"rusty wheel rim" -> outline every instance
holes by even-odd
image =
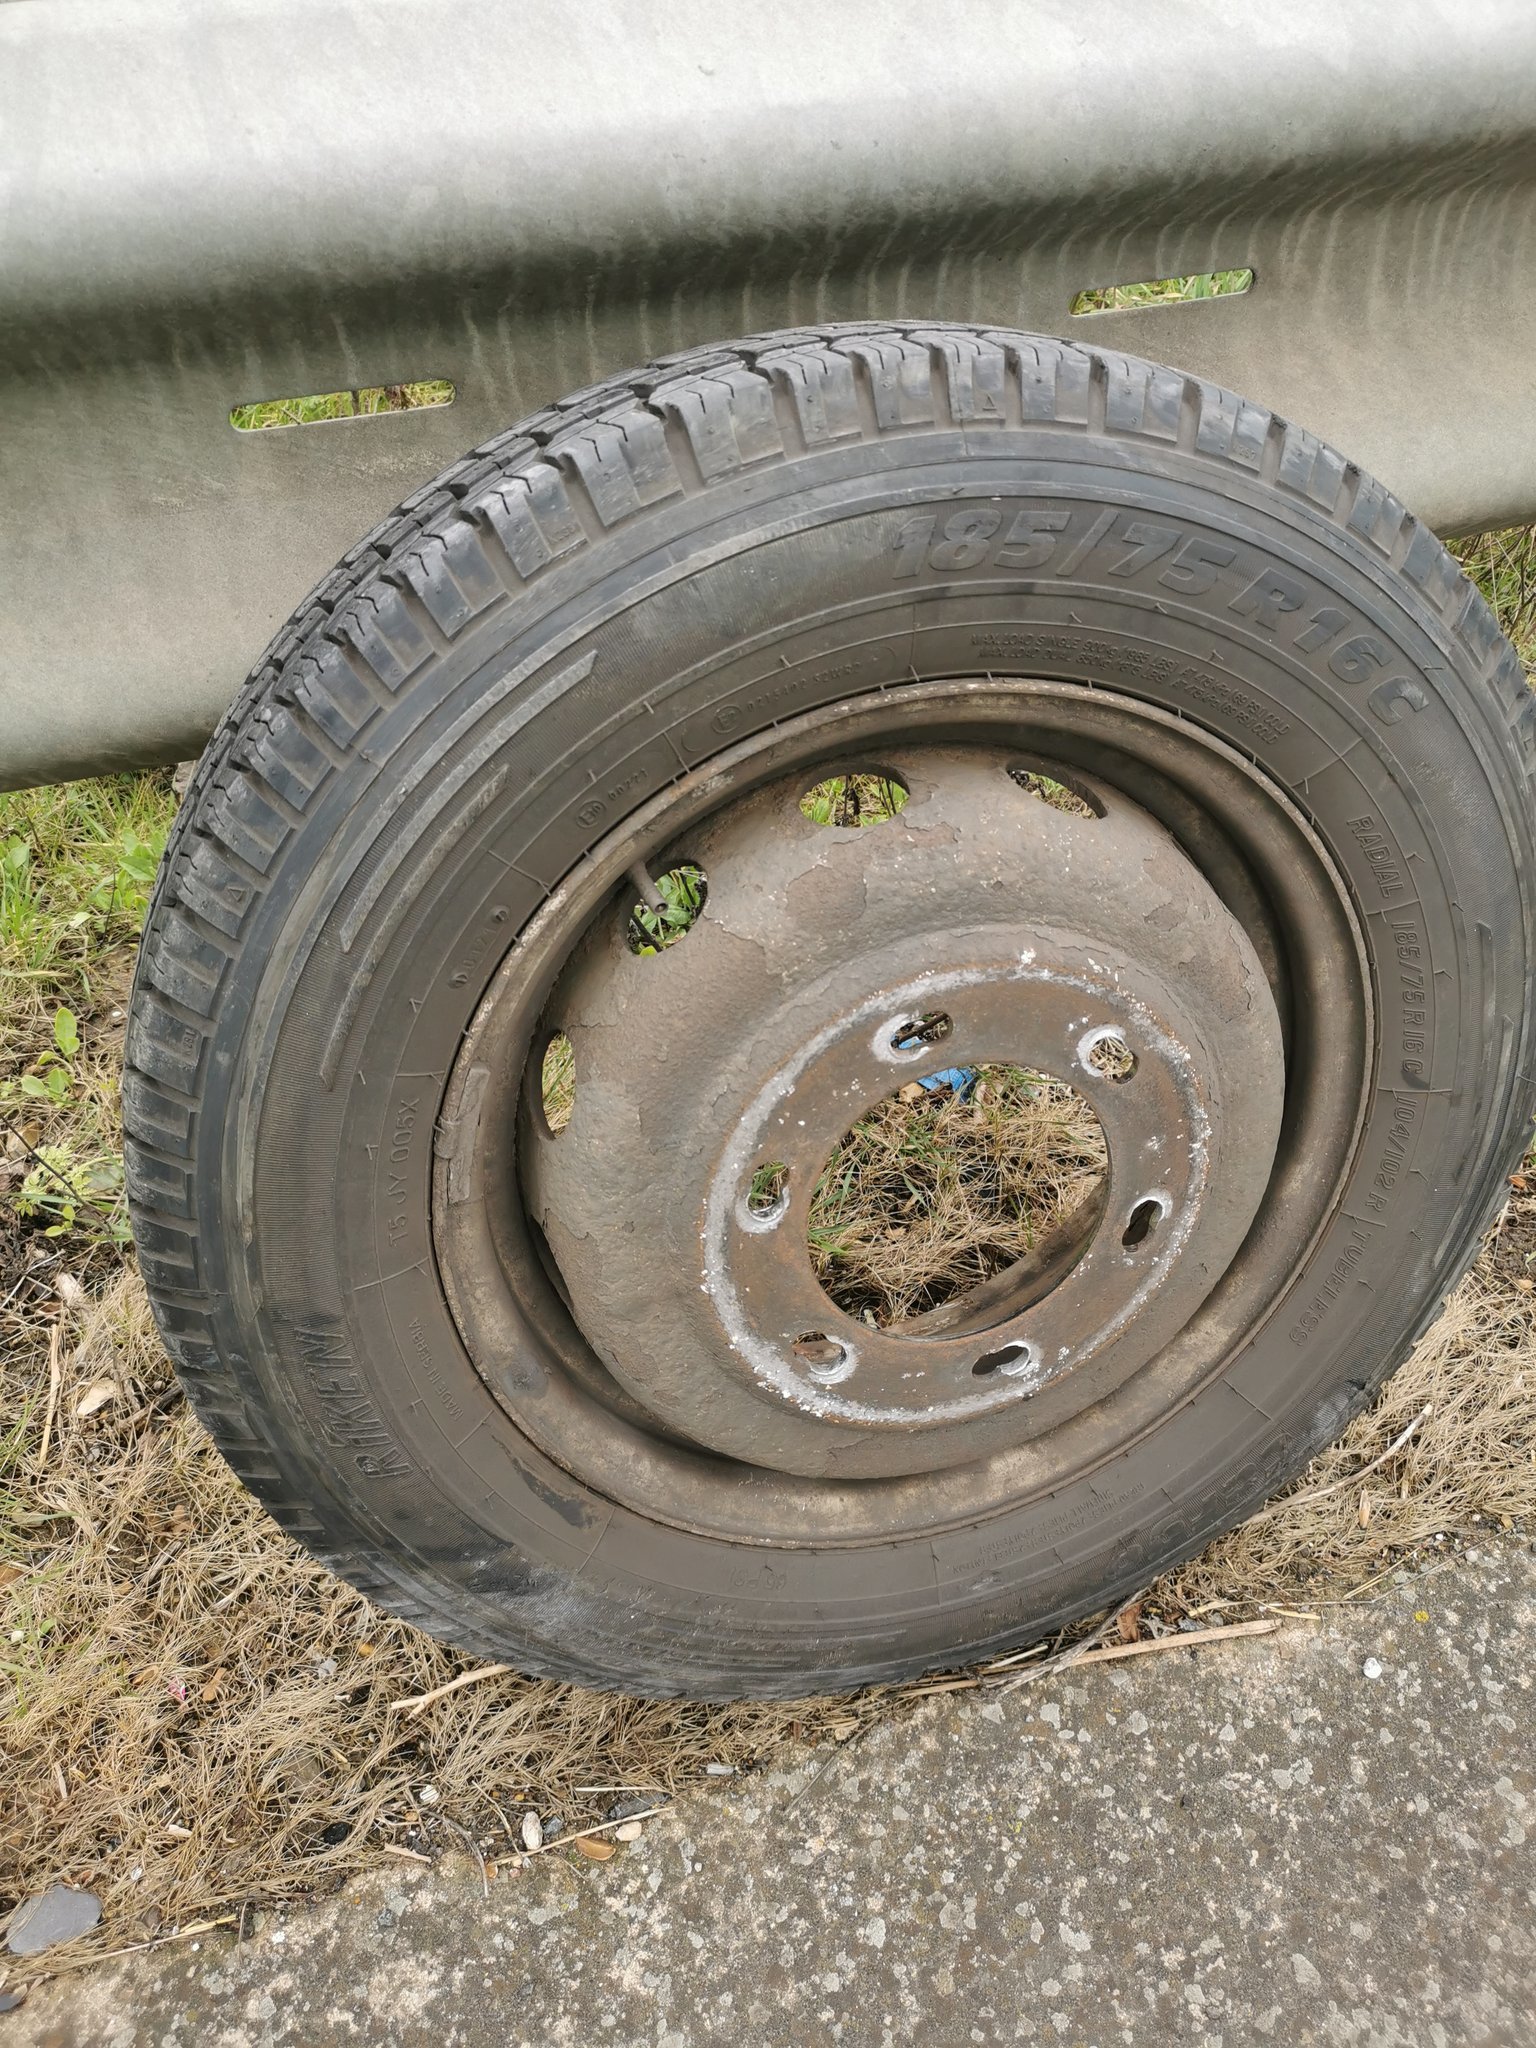
[[[1370,1008],[1361,951],[1346,893],[1304,819],[1253,767],[1211,738],[1134,702],[1067,684],[988,681],[915,686],[893,701],[841,705],[732,751],[612,832],[528,928],[485,999],[450,1080],[444,1125],[473,1129],[437,1168],[433,1213],[443,1276],[468,1348],[490,1389],[541,1447],[598,1490],[644,1514],[702,1532],[771,1543],[844,1542],[973,1522],[1102,1463],[1193,1395],[1252,1332],[1328,1212],[1359,1126]],[[1111,1162],[1102,1201],[1036,1269],[1011,1272],[954,1310],[891,1333],[854,1325],[820,1290],[803,1248],[813,1165],[892,1075],[981,1058],[1013,1060],[1076,1085],[1104,1126]],[[634,874],[689,859],[709,877],[705,911],[679,946],[638,960],[624,942]],[[819,774],[879,768],[911,792],[901,816],[862,833],[802,821],[794,799]],[[557,1138],[543,1124],[538,1059],[553,1028],[569,1032],[578,1062],[576,1113]],[[1070,817],[1023,794],[1010,772],[1023,765],[1070,777],[1095,815]],[[744,1196],[763,1158],[789,1164],[788,1193],[772,1217],[751,1215]],[[1136,1073],[1123,1084],[1095,1071],[1093,1041],[1113,1031],[1135,1048]],[[941,1059],[901,1035],[935,1011],[952,1021]],[[1150,1202],[1158,1212],[1149,1246],[1119,1244],[1132,1211]]]

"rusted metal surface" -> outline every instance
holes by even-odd
[[[552,893],[488,989],[449,1076],[439,1129],[433,1207],[435,1254],[462,1338],[485,1383],[547,1457],[590,1478],[619,1508],[653,1522],[767,1546],[820,1547],[921,1528],[939,1542],[961,1525],[1060,1486],[1063,1473],[1096,1474],[1220,1371],[1241,1333],[1256,1326],[1319,1230],[1319,1217],[1357,1140],[1372,1035],[1370,990],[1348,895],[1305,818],[1252,763],[1190,723],[1103,689],[1044,679],[936,679],[814,711],[736,744],[646,803]],[[1281,1016],[1286,1104],[1267,1192],[1236,1254],[1184,1327],[1142,1369],[1116,1381],[1112,1347],[1044,1386],[1017,1408],[1019,1439],[985,1446],[974,1460],[882,1479],[752,1466],[705,1448],[689,1420],[675,1428],[621,1383],[595,1351],[537,1220],[532,1162],[540,1142],[537,1075],[545,1036],[559,1021],[549,999],[585,943],[625,930],[639,863],[653,876],[702,853],[729,809],[791,774],[801,790],[848,765],[895,766],[931,749],[965,745],[1045,766],[1066,781],[1130,801],[1178,844],[1193,874],[1243,927]],[[689,1109],[724,1145],[725,1123],[707,1091],[716,1050],[685,987],[664,1029],[672,1061],[694,1068]],[[621,1228],[651,1246],[663,1275],[669,1220],[657,1186],[677,1132],[659,1127]],[[1128,953],[1163,946],[1125,896]],[[628,964],[665,975],[703,936],[696,928],[665,955]],[[953,1060],[954,1035],[935,1048],[935,1067]],[[737,959],[751,963],[760,949],[737,938]],[[718,872],[707,908],[722,907]]]
[[[536,1119],[524,1171],[532,1202],[585,1337],[619,1384],[662,1424],[723,1455],[790,1473],[846,1477],[934,1472],[1020,1441],[1040,1390],[1078,1375],[1086,1402],[1137,1373],[1194,1314],[1243,1241],[1271,1174],[1284,1092],[1280,1024],[1267,980],[1242,926],[1161,824],[1106,783],[1086,785],[1103,815],[1071,816],[1023,790],[1008,772],[1019,756],[1003,749],[908,747],[878,761],[911,792],[901,813],[865,830],[818,826],[800,812],[805,775],[772,784],[676,844],[667,859],[696,862],[709,881],[704,914],[667,952],[638,958],[627,942],[628,900],[616,900],[591,929],[545,1014],[571,1037],[577,1079],[574,1113],[557,1135]],[[1106,1182],[1040,1253],[924,1318],[880,1329],[837,1308],[814,1274],[805,1236],[813,1191],[827,1154],[867,1109],[934,1066],[1011,1063],[1070,1083],[1098,1114],[1110,1155]],[[788,1167],[782,1199],[761,1215],[748,1205],[755,1172],[770,1162]],[[1135,1071],[1116,1079],[1093,1055],[1113,1037],[1131,1048]]]

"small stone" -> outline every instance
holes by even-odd
[[[643,1832],[642,1822],[635,1820],[630,1820],[622,1823],[614,1829],[615,1840],[625,1842],[632,1842],[639,1839]]]
[[[521,1839],[525,1850],[531,1853],[537,1851],[542,1845],[544,1837],[540,1818],[536,1812],[530,1810],[524,1813],[521,1824]]]
[[[711,1762],[705,1766],[705,1775],[720,1778],[735,1776],[735,1767],[725,1763]]]
[[[1384,1668],[1381,1662],[1373,1655],[1365,1659],[1361,1667],[1363,1676],[1368,1680],[1374,1681],[1381,1679],[1384,1673]]]
[[[35,1954],[89,1932],[101,1919],[101,1902],[94,1893],[55,1884],[39,1895],[22,1903],[11,1916],[6,1945],[14,1955]]]

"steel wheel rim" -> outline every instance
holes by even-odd
[[[657,1520],[716,1537],[801,1547],[927,1534],[999,1514],[1083,1475],[1124,1449],[1216,1377],[1240,1340],[1251,1338],[1331,1212],[1363,1119],[1370,1038],[1369,984],[1355,916],[1344,887],[1304,817],[1258,770],[1212,736],[1141,703],[1080,685],[992,678],[919,684],[880,700],[853,699],[719,755],[613,831],[522,934],[480,1006],[448,1085],[444,1127],[474,1123],[473,1143],[435,1168],[434,1228],[443,1280],[468,1349],[491,1392],[542,1449],[603,1495]],[[1247,1240],[1194,1318],[1126,1382],[1065,1415],[1046,1389],[1024,1441],[941,1472],[810,1477],[744,1464],[689,1442],[615,1380],[593,1353],[537,1231],[530,1231],[515,1165],[519,1087],[549,993],[598,910],[636,859],[657,856],[679,833],[786,774],[935,741],[988,743],[1107,783],[1159,817],[1203,872],[1218,870],[1226,906],[1239,918],[1275,990],[1289,1051],[1286,1105],[1274,1172]]]

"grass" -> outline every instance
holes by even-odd
[[[1252,288],[1255,273],[1247,267],[1204,273],[1167,277],[1082,291],[1075,295],[1068,310],[1072,316],[1117,310],[1135,310],[1150,306],[1240,295]]]
[[[914,1081],[867,1113],[840,1142],[812,1197],[808,1234],[812,1263],[831,1298],[850,1315],[886,1327],[949,1302],[1027,1255],[1090,1202],[1108,1167],[1099,1121],[1075,1090],[1013,1066],[979,1067],[970,1087],[929,1089]]]
[[[921,1694],[887,1690],[780,1706],[637,1702],[502,1674],[405,1713],[398,1704],[443,1685],[472,1664],[377,1611],[286,1540],[232,1477],[179,1396],[122,1235],[117,1095],[123,1004],[150,872],[173,810],[169,776],[120,777],[0,798],[0,1655],[6,1796],[0,1808],[0,1911],[56,1879],[93,1888],[105,1902],[97,1949],[151,1937],[187,1918],[326,1889],[404,1849],[430,1857],[473,1843],[493,1867],[514,1861],[524,1813],[570,1827],[703,1780],[707,1763],[759,1767],[791,1741],[836,1742]],[[1382,1397],[1280,1499],[1143,1596],[1143,1629],[1351,1597],[1398,1568],[1421,1567],[1490,1529],[1530,1530],[1536,1507],[1536,1180],[1521,1177],[1475,1268]],[[912,1312],[988,1258],[1001,1213],[1024,1245],[1079,1201],[1098,1170],[1090,1129],[1033,1077],[999,1068],[972,1090],[885,1104],[857,1146],[840,1151],[816,1222],[828,1273],[878,1319]],[[1461,552],[1532,660],[1536,539],[1506,533],[1466,543]],[[956,1247],[954,1203],[992,1232],[946,1271],[942,1247]],[[40,1199],[39,1156],[77,1191]]]
[[[239,432],[254,432],[447,405],[454,401],[455,387],[447,380],[421,380],[409,383],[369,387],[240,405],[231,409],[230,424]]]

